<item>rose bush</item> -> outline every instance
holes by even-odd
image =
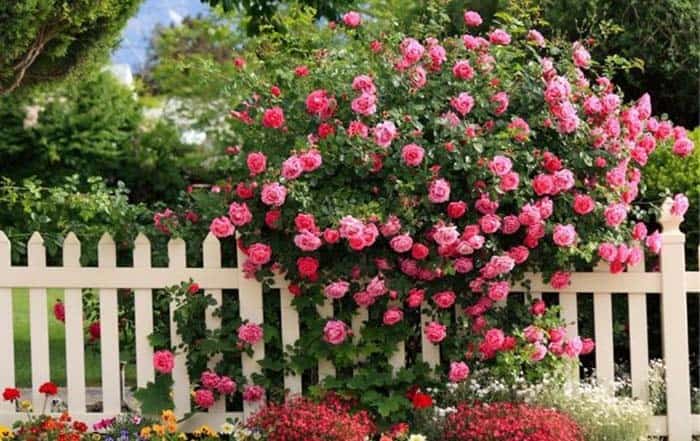
[[[627,104],[581,43],[546,42],[539,32],[504,14],[499,26],[480,36],[472,31],[478,21],[472,11],[465,15],[465,35],[437,39],[440,22],[424,27],[425,35],[376,32],[352,14],[344,24],[317,32],[309,42],[265,35],[231,80],[232,89],[249,91],[248,98],[231,109],[232,123],[240,142],[224,161],[228,176],[210,192],[194,191],[192,211],[220,238],[238,234],[238,246],[248,258],[238,264],[247,276],[269,282],[276,273],[284,273],[305,329],[295,347],[289,348],[286,367],[302,373],[312,371],[321,357],[331,359],[340,375],[325,380],[323,386],[354,397],[384,417],[402,418],[411,405],[404,392],[413,384],[430,384],[429,368],[420,360],[420,331],[442,348],[443,359],[474,367],[488,367],[508,378],[523,370],[534,378],[593,349],[592,341],[566,335],[557,315],[539,300],[529,307],[507,298],[526,271],[542,272],[554,290],[567,286],[571,270],[608,260],[612,272],[619,272],[643,258],[642,249],[629,243],[634,238],[658,253],[658,233],[647,234],[635,226],[646,214],[632,205],[638,194],[644,165],[656,149],[669,149],[683,157],[694,148],[683,129],[652,115],[650,96],[644,95]],[[400,341],[408,344],[408,367],[395,372],[387,361]],[[361,308],[369,311],[361,336],[352,335],[350,323]],[[178,235],[178,214],[168,211],[166,233]],[[333,318],[319,315],[316,308],[325,301],[333,303]],[[683,215],[688,200],[678,194],[674,210]],[[465,377],[464,366],[456,365],[454,378]],[[269,75],[257,75],[254,65],[264,65]],[[431,318],[421,330],[420,312]]]

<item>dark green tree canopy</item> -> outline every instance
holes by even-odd
[[[22,86],[44,83],[63,78],[70,73],[84,69],[103,61],[118,40],[121,31],[127,21],[136,11],[141,0],[11,0],[0,2],[0,94],[8,93]]]

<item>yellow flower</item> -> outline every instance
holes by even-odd
[[[162,413],[161,417],[164,422],[176,421],[176,417],[173,411],[171,410],[164,410]]]
[[[214,437],[218,437],[218,434],[213,430],[209,427],[205,425],[202,425],[198,430],[203,436]]]
[[[31,412],[33,409],[31,402],[27,400],[24,400],[20,402],[20,409],[23,411],[27,412]]]
[[[5,426],[0,425],[0,440],[11,439],[12,437],[12,432],[10,428]]]
[[[154,424],[152,427],[153,432],[158,436],[164,436],[165,434],[165,427],[162,425],[158,424]]]
[[[142,427],[140,434],[141,438],[148,439],[150,439],[152,431],[153,430],[149,427],[144,427],[143,429]]]
[[[168,433],[173,433],[177,432],[177,424],[173,422],[170,422],[166,423],[166,429]]]

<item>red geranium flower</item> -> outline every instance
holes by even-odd
[[[57,394],[58,390],[58,388],[54,383],[50,382],[45,382],[47,383],[42,384],[39,389],[39,392],[47,395],[48,396],[53,396]]]
[[[5,401],[14,401],[19,399],[21,395],[20,391],[18,389],[14,388],[6,388],[3,392],[2,396]]]
[[[427,408],[432,406],[433,401],[430,395],[418,391],[413,395],[412,402],[415,409],[422,409]]]

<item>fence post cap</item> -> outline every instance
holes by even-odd
[[[683,217],[673,214],[671,210],[673,205],[673,200],[670,198],[666,198],[661,208],[661,213],[659,218],[659,222],[662,226],[664,233],[675,232],[679,232],[679,226],[683,221]]]
[[[0,244],[10,244],[10,242],[4,231],[0,230]]]
[[[150,241],[146,235],[142,232],[139,232],[134,241],[135,245],[150,245]]]
[[[80,245],[80,242],[78,238],[73,232],[69,232],[66,236],[63,243],[64,246],[69,245]]]
[[[44,243],[43,237],[42,237],[40,233],[35,231],[31,236],[28,242],[28,245],[43,245]]]
[[[101,237],[98,243],[98,245],[102,246],[107,245],[114,245],[114,241],[111,235],[107,232],[105,232]]]

